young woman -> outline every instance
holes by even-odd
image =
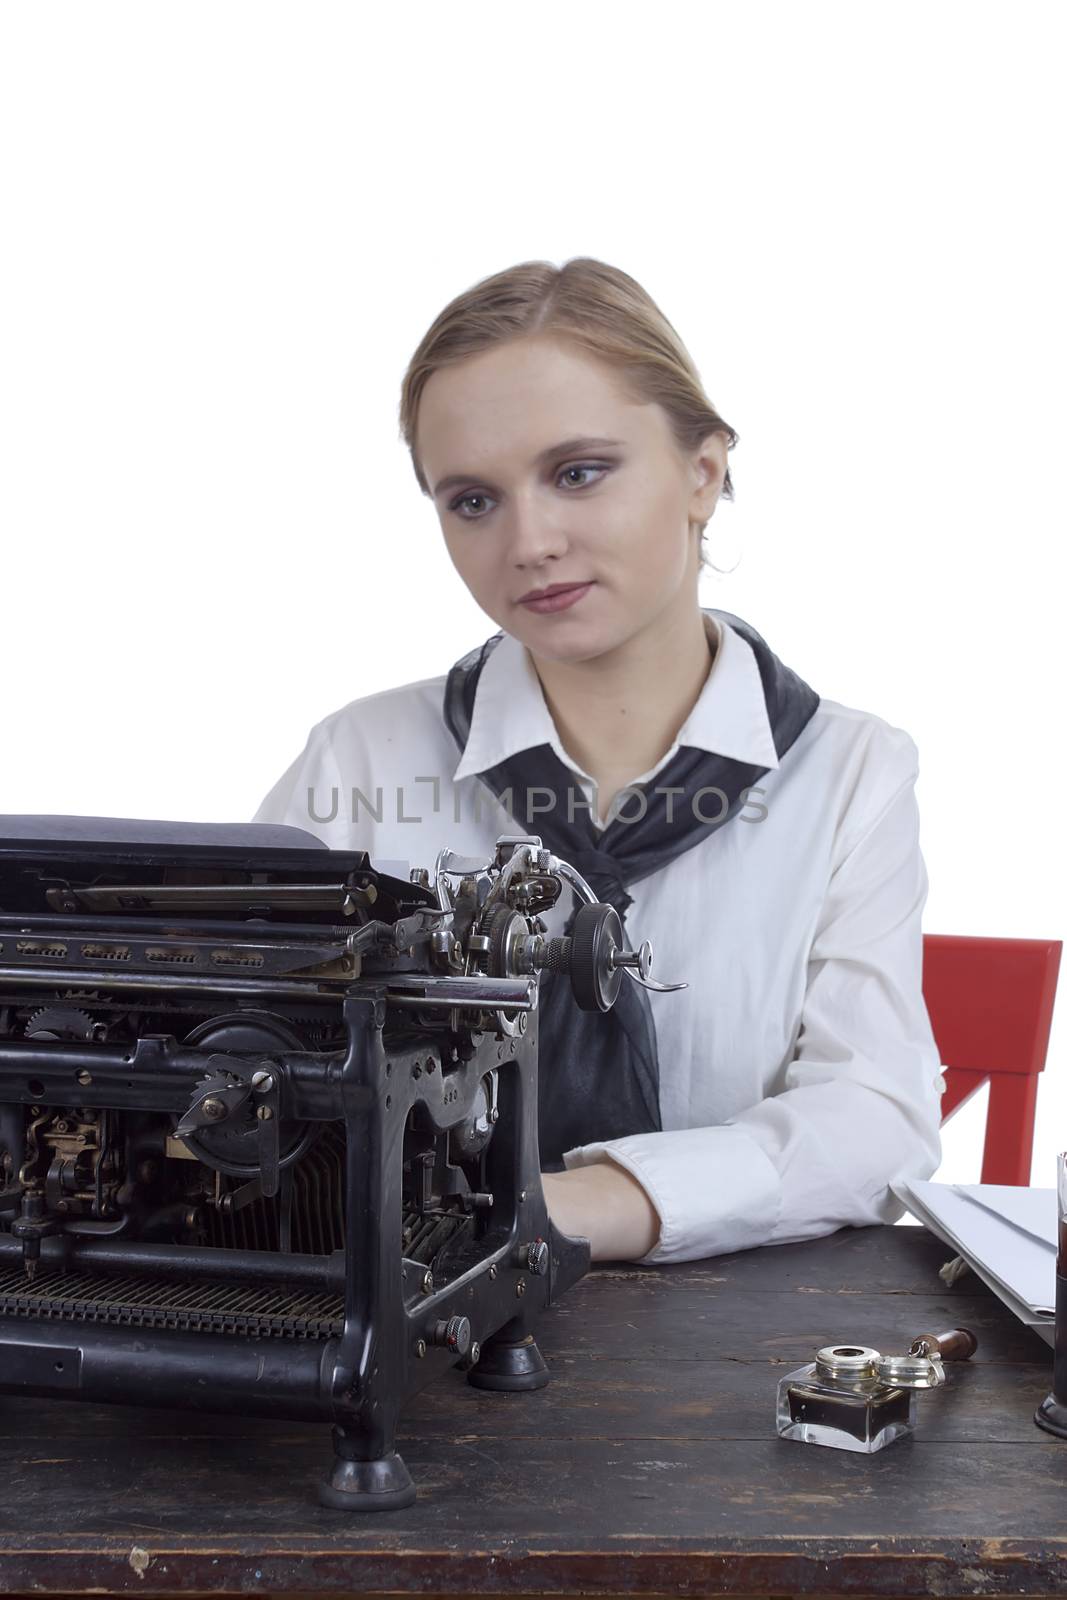
[[[524,263],[477,283],[442,310],[415,352],[404,380],[399,417],[420,489],[433,500],[453,566],[499,631],[438,676],[354,700],[322,718],[254,818],[308,827],[334,848],[366,848],[376,866],[407,876],[407,865],[431,867],[442,846],[488,861],[500,832],[535,832],[619,909],[631,948],[652,941],[655,979],[689,987],[651,995],[626,978],[611,1012],[589,1014],[560,1003],[539,1007],[541,1153],[548,1210],[563,1232],[591,1239],[593,1260],[681,1261],[898,1218],[904,1210],[888,1191],[893,1179],[929,1177],[940,1161],[940,1062],[921,992],[921,916],[927,892],[914,790],[918,753],[909,735],[875,715],[823,699],[780,660],[750,623],[697,601],[703,537],[720,495],[733,496],[726,455],[738,437],[710,403],[685,345],[645,291],[625,272],[592,258]],[[545,920],[558,933],[575,905],[559,903]]]

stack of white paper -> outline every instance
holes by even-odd
[[[977,1274],[1023,1322],[1035,1329],[1051,1346],[1054,1341],[1055,1271],[1057,1248],[1058,1208],[1056,1190],[994,1185],[955,1185],[913,1181],[891,1184],[892,1191],[911,1213],[960,1254]]]

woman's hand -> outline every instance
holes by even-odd
[[[542,1173],[542,1183],[550,1219],[563,1234],[590,1239],[592,1260],[639,1260],[660,1240],[660,1217],[640,1182],[626,1169],[608,1157],[596,1162],[557,1173]]]

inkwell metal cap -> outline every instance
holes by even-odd
[[[826,1378],[853,1382],[877,1376],[876,1363],[881,1359],[880,1352],[874,1348],[855,1345],[829,1345],[819,1349],[816,1354],[816,1369],[819,1376]]]
[[[945,1382],[944,1368],[938,1356],[928,1356],[913,1352],[902,1354],[882,1356],[876,1364],[877,1375],[886,1383],[899,1387],[918,1389],[927,1389],[939,1386]]]

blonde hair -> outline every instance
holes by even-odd
[[[677,448],[686,455],[714,431],[726,434],[730,450],[740,437],[709,401],[695,364],[672,325],[641,285],[624,271],[592,257],[579,256],[558,267],[547,261],[526,261],[482,279],[448,303],[427,330],[411,358],[403,380],[399,410],[400,433],[410,452],[416,478],[423,495],[432,494],[418,458],[416,436],[419,402],[426,383],[433,373],[496,345],[535,334],[558,336],[611,366],[638,403],[658,403],[666,413]],[[700,568],[711,565],[705,550],[706,519],[700,525]],[[733,485],[728,467],[720,495],[733,500]]]

